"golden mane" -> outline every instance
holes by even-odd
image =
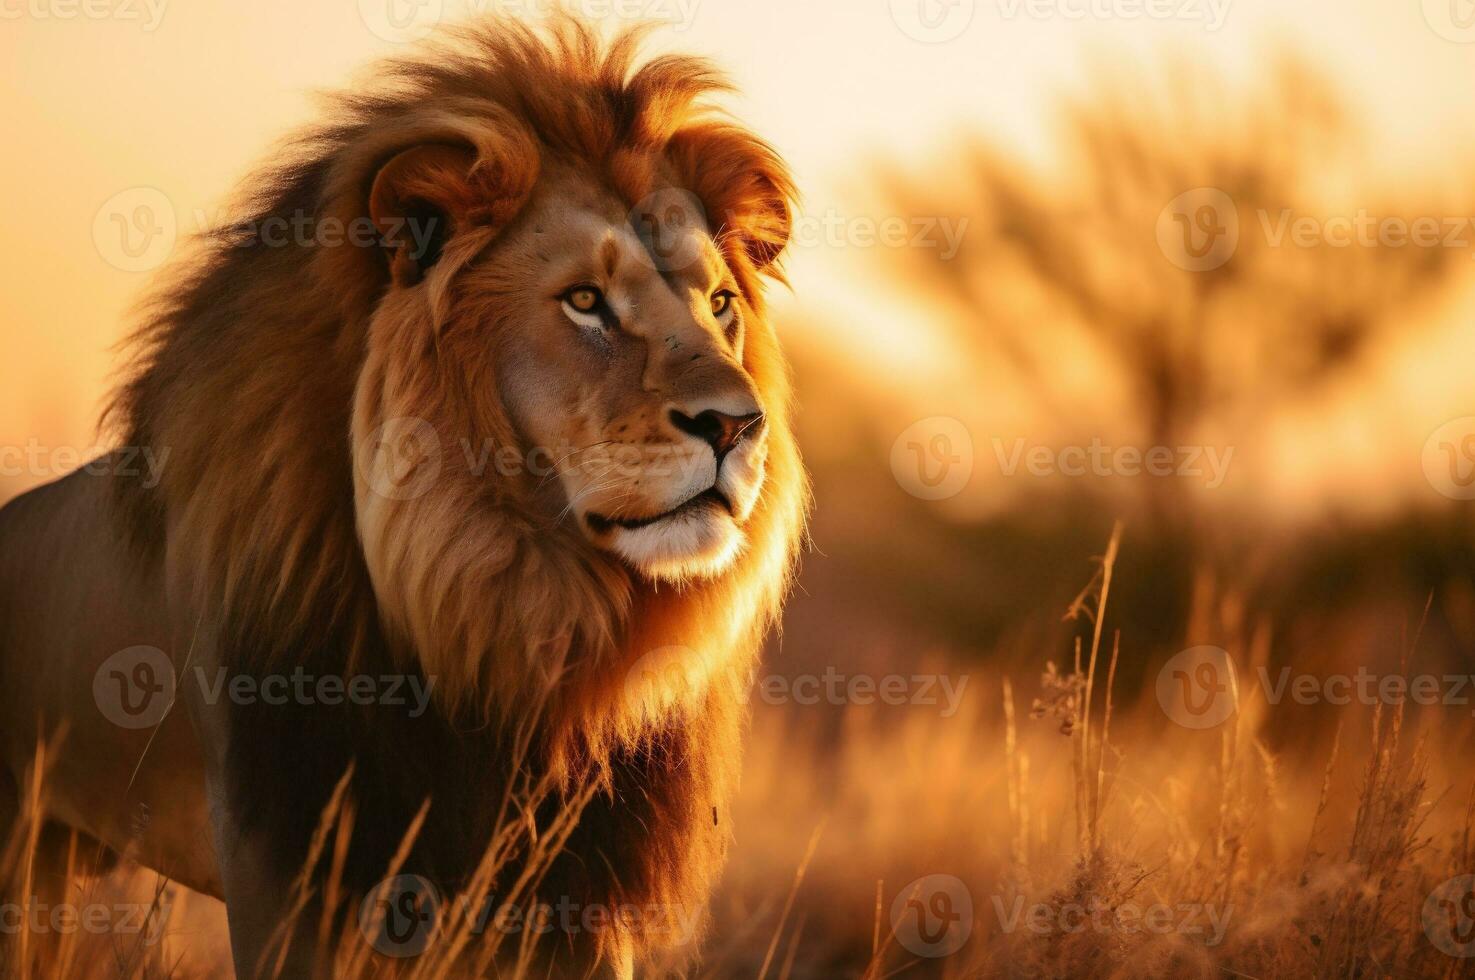
[[[277,163],[247,185],[241,220],[205,236],[157,298],[135,340],[133,368],[106,415],[125,445],[168,447],[170,463],[157,489],[124,486],[119,503],[130,535],[141,547],[162,549],[173,596],[208,615],[224,637],[225,655],[243,668],[290,661],[304,650],[334,650],[345,670],[384,627],[355,526],[352,432],[355,389],[365,368],[366,330],[389,282],[384,256],[378,247],[265,246],[249,232],[270,220],[362,221],[373,175],[394,154],[417,143],[458,140],[478,149],[478,171],[504,186],[530,187],[546,154],[580,163],[632,203],[648,193],[657,165],[673,169],[713,216],[714,231],[755,313],[762,317],[760,277],[784,246],[793,185],[777,154],[706,101],[728,87],[707,61],[667,55],[636,66],[637,31],[606,42],[570,20],[541,31],[497,20],[456,32],[418,55],[382,64],[370,82],[331,100],[332,120],[293,139]],[[431,676],[447,711],[508,712],[520,705],[541,704],[555,757],[570,751],[597,762],[612,745],[636,741],[656,716],[673,710],[735,716],[763,634],[775,621],[800,540],[809,491],[790,429],[790,393],[785,364],[766,327],[747,364],[769,407],[772,443],[764,495],[750,523],[748,549],[733,568],[714,580],[659,591],[607,557],[592,557],[523,511],[515,489],[497,493],[494,520],[442,515],[433,578],[420,582],[416,600],[434,604],[441,641],[401,652]],[[627,676],[647,653],[674,646],[694,652],[687,666],[658,691],[631,697]]]
[[[410,669],[433,682],[433,709],[414,720],[367,708],[231,710],[225,749],[231,797],[252,800],[235,814],[289,862],[304,852],[326,792],[348,767],[359,814],[348,876],[361,893],[371,887],[417,812],[429,811],[409,863],[457,888],[476,867],[508,795],[533,784],[552,786],[554,797],[514,814],[531,836],[561,806],[580,800],[578,824],[538,885],[546,895],[700,910],[726,851],[748,689],[764,633],[775,624],[802,537],[809,489],[793,436],[788,370],[764,313],[761,290],[787,240],[794,185],[774,150],[710,105],[726,84],[706,61],[664,56],[636,65],[637,32],[606,41],[567,19],[543,31],[495,20],[451,34],[416,55],[382,64],[368,80],[331,100],[327,122],[296,137],[245,188],[238,221],[202,236],[159,292],[134,340],[132,367],[104,417],[122,443],[170,452],[157,486],[117,480],[117,522],[134,547],[164,569],[169,609],[181,631],[207,635],[212,657],[237,674],[300,667],[320,675]],[[673,185],[698,199],[750,312],[741,358],[768,417],[767,475],[735,561],[716,577],[658,586],[533,506],[526,476],[470,481],[452,466],[414,501],[376,501],[368,519],[356,491],[364,432],[404,416],[465,425],[468,405],[454,399],[439,332],[444,317],[472,316],[494,336],[498,313],[455,291],[478,245],[488,244],[553,161],[631,203]],[[475,153],[465,205],[472,227],[455,229],[422,288],[400,288],[391,250],[351,234],[370,214],[375,175],[407,149],[442,143]],[[478,436],[517,445],[504,408],[477,403]],[[646,956],[657,941],[613,934],[593,940],[597,957]],[[346,239],[267,242],[261,230],[305,225],[350,231]],[[266,795],[252,781],[264,773],[276,782]]]

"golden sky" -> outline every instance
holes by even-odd
[[[1276,44],[1286,44],[1330,73],[1350,95],[1370,139],[1368,172],[1425,173],[1431,181],[1454,181],[1471,142],[1463,136],[1475,72],[1475,27],[1461,27],[1470,0],[1365,0],[1307,3],[1268,0],[575,0],[576,6],[613,27],[630,11],[668,23],[653,46],[706,54],[721,64],[742,87],[735,111],[778,146],[796,168],[808,215],[860,218],[852,191],[879,152],[917,170],[940,163],[963,132],[982,132],[1043,163],[1049,161],[1055,99],[1089,85],[1091,65],[1140,63],[1166,54],[1237,80],[1253,79]],[[280,136],[312,117],[311,90],[341,85],[370,57],[395,51],[434,20],[459,20],[468,10],[537,11],[544,0],[0,0],[0,68],[5,80],[0,119],[7,145],[0,167],[8,208],[0,249],[6,316],[0,330],[0,446],[41,441],[89,446],[96,410],[129,309],[148,284],[150,270],[129,271],[110,242],[125,230],[108,224],[108,201],[152,187],[174,212],[181,236],[195,229]],[[841,343],[863,360],[877,356],[925,375],[946,369],[946,352],[928,344],[924,315],[866,285],[874,255],[820,236],[791,257],[797,305],[845,328]]]

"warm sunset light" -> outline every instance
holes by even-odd
[[[0,978],[414,977],[965,978],[1447,978],[1475,972],[1475,412],[1474,8],[1469,0],[871,0],[789,4],[774,0],[0,0],[6,221],[0,410]]]

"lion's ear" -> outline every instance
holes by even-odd
[[[391,276],[398,285],[417,283],[437,260],[450,237],[470,226],[501,226],[515,216],[530,189],[533,176],[524,161],[512,159],[522,154],[479,154],[467,144],[426,143],[403,150],[386,162],[378,171],[369,194],[369,214],[389,255]]]
[[[683,181],[699,198],[716,228],[737,240],[756,269],[768,272],[787,246],[791,232],[795,188],[786,166],[771,147],[739,126],[713,122],[677,132],[669,145],[668,152]]]

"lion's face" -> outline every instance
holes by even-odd
[[[668,225],[651,234],[632,226],[630,212],[619,200],[569,178],[551,181],[500,243],[484,255],[486,274],[468,273],[467,287],[495,293],[507,335],[499,339],[495,382],[529,455],[530,470],[552,470],[562,491],[561,504],[594,546],[609,550],[654,579],[712,575],[727,567],[744,544],[744,524],[753,512],[764,477],[767,425],[757,387],[743,364],[747,310],[736,281],[704,225]],[[527,269],[507,292],[500,292],[496,269]]]
[[[512,474],[499,464],[496,478],[522,481],[520,491],[556,525],[575,524],[581,537],[653,580],[709,579],[730,567],[743,548],[764,481],[771,422],[746,360],[750,331],[761,325],[694,197],[657,178],[642,205],[635,208],[585,170],[548,162],[499,223],[476,225],[477,188],[450,196],[444,189],[470,166],[463,151],[437,147],[410,151],[384,168],[377,214],[425,213],[416,195],[438,193],[434,214],[447,230],[444,239],[429,242],[422,259],[403,258],[371,332],[370,347],[385,346],[377,359],[394,375],[392,345],[431,335],[440,390],[429,399],[450,405],[436,424],[439,443],[488,448],[488,441],[516,443],[519,464]],[[390,390],[429,381],[412,373],[399,383],[386,378]],[[371,512],[360,516],[361,528],[379,523]],[[383,416],[420,414],[383,406]],[[360,505],[379,510],[383,503],[360,496]]]

